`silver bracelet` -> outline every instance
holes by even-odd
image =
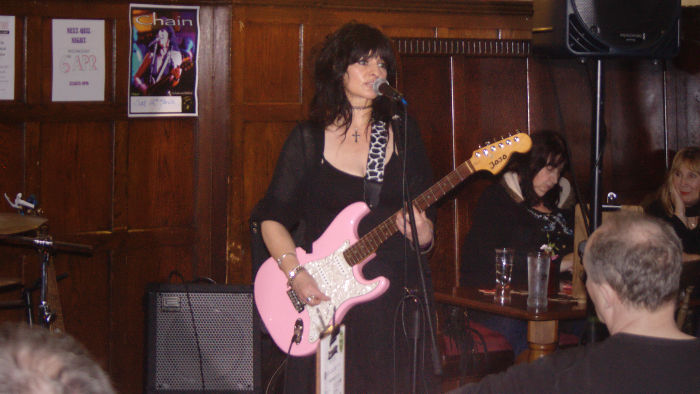
[[[276,259],[278,266],[281,266],[281,264],[284,258],[289,256],[293,256],[296,257],[296,254],[293,252],[289,252],[287,253],[283,253],[280,257]]]
[[[288,285],[291,289],[294,280],[300,271],[305,271],[305,269],[302,265],[298,265],[294,268],[287,274],[288,278]]]

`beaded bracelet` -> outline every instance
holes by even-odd
[[[294,280],[300,271],[304,271],[305,269],[303,266],[299,265],[294,268],[288,273],[288,285],[291,289]]]

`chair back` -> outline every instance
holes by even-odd
[[[700,260],[695,260],[691,261],[683,262],[683,268],[681,274],[679,290],[679,297],[678,310],[676,314],[676,322],[679,329],[684,331],[688,318],[688,313],[692,303],[697,303],[697,299],[693,300],[691,297],[696,286],[698,286],[700,281]]]

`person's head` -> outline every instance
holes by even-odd
[[[674,212],[673,200],[671,192],[672,188],[676,188],[686,208],[697,204],[700,199],[700,147],[687,147],[680,150],[674,157],[671,167],[666,176],[666,178],[661,190],[661,200],[667,215],[672,216]]]
[[[586,245],[583,262],[587,277],[586,286],[595,305],[600,308],[599,291],[601,286],[607,285],[612,289],[623,304],[633,309],[653,311],[669,302],[674,302],[677,295],[682,265],[682,249],[680,240],[671,226],[659,219],[637,213],[628,213],[618,212],[606,217],[605,221],[591,236]]]
[[[172,26],[164,26],[160,27],[156,33],[156,37],[155,42],[157,42],[159,47],[169,48],[175,45],[174,40],[175,32]]]
[[[43,328],[32,328],[23,324],[6,323],[0,327],[0,382],[1,392],[28,394],[112,394],[116,393],[107,375],[90,356],[84,347],[68,335],[55,333]]]
[[[569,162],[566,142],[561,135],[553,131],[542,131],[531,134],[532,148],[526,154],[515,156],[511,166],[518,175],[523,198],[528,206],[535,206],[541,202],[548,208],[553,209],[559,201],[561,188],[558,184],[561,175],[568,168]]]
[[[378,78],[392,78],[396,69],[396,58],[390,39],[376,28],[368,25],[352,22],[343,26],[326,38],[315,60],[314,76],[316,89],[311,106],[310,118],[324,127],[340,119],[342,125],[349,126],[352,119],[352,106],[349,96],[354,100],[358,95],[372,101],[374,119],[388,121],[390,117],[391,101],[382,95],[377,97],[372,88],[373,82]]]

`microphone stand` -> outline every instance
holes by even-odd
[[[405,209],[408,211],[412,234],[413,234],[413,247],[416,253],[417,260],[419,265],[418,271],[421,289],[423,297],[422,301],[425,305],[426,311],[426,318],[430,336],[433,367],[435,375],[442,375],[442,370],[439,359],[440,360],[437,343],[432,320],[432,304],[429,299],[427,289],[425,277],[424,267],[427,263],[420,249],[415,222],[415,215],[413,211],[412,198],[409,193]],[[416,310],[416,320],[420,315]]]
[[[415,221],[415,215],[413,211],[413,200],[404,176],[403,183],[403,187],[406,194],[406,202],[404,208],[408,212],[411,229],[413,236],[412,241],[418,264],[418,273],[422,295],[422,300],[426,309],[426,317],[429,333],[431,345],[431,351],[434,374],[438,376],[442,375],[442,371],[436,337],[432,319],[432,304],[429,299],[426,284],[424,268],[426,262],[420,248]],[[417,375],[417,349],[414,343],[414,370],[412,375],[413,381],[413,388],[415,393],[415,382]],[[405,157],[407,146],[407,115],[404,124],[404,136],[403,151]],[[414,327],[420,327],[417,320],[421,317],[418,308],[415,315],[416,321]],[[402,103],[404,114],[407,114],[405,99]],[[418,329],[416,329],[416,334],[414,341],[418,342]]]

